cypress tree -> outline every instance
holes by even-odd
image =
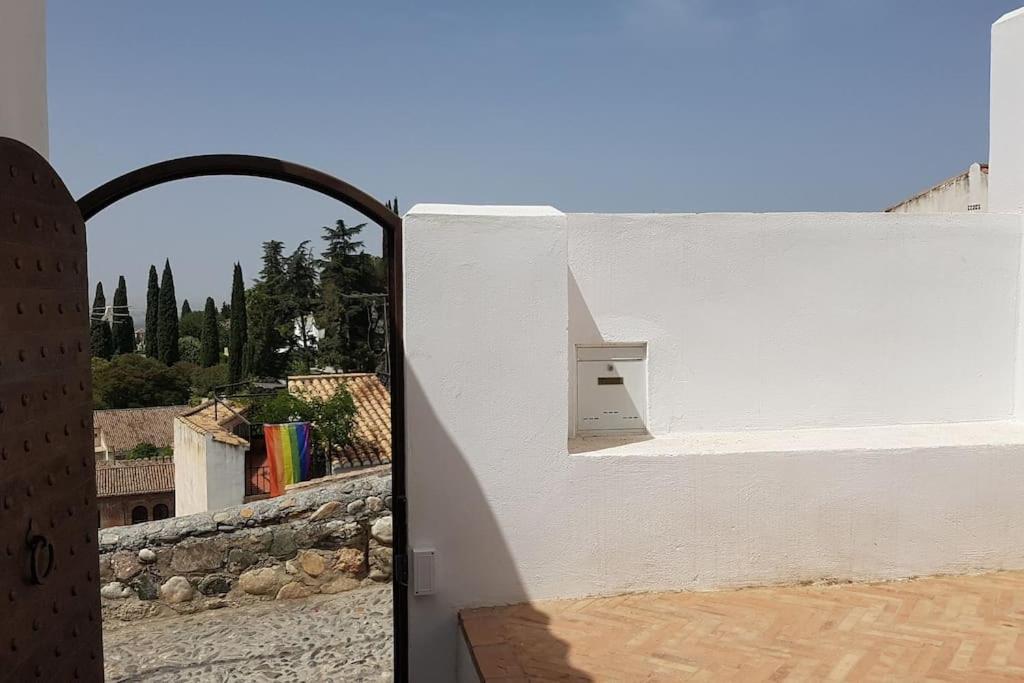
[[[181,317],[185,316],[192,312],[190,305],[186,298],[183,302],[181,309]]]
[[[167,365],[172,365],[179,360],[178,312],[175,294],[173,278],[168,258],[165,263],[159,287],[158,308],[158,358]]]
[[[133,353],[136,349],[134,329],[134,322],[129,312],[125,278],[122,274],[119,278],[118,285],[113,298],[113,322],[112,326],[113,342],[113,349],[115,354],[122,354]]]
[[[148,278],[146,315],[145,324],[144,352],[147,357],[158,358],[159,319],[158,315],[159,301],[159,289],[157,271],[155,265],[151,265]]]
[[[237,383],[243,379],[246,364],[245,360],[248,344],[247,316],[244,283],[240,263],[236,263],[234,267],[232,289],[229,346],[229,383]]]
[[[101,282],[98,281],[90,315],[90,343],[92,356],[106,359],[110,359],[113,354],[113,339],[110,324],[105,318],[106,308],[106,301]]]
[[[210,367],[218,363],[220,355],[220,333],[216,305],[212,297],[206,299],[201,343],[201,366]]]

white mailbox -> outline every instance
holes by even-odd
[[[581,345],[576,347],[577,389],[577,433],[584,435],[623,433],[642,433],[646,431],[647,359],[647,344],[608,344],[604,345]]]

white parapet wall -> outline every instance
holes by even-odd
[[[417,206],[405,217],[405,315],[410,542],[413,548],[436,550],[437,594],[411,598],[412,667],[416,680],[445,680],[456,668],[456,612],[461,607],[631,591],[698,589],[827,578],[872,579],[1024,566],[1024,427],[1013,418],[1022,226],[1019,215],[971,214],[936,216],[881,214],[567,215],[548,208]],[[610,443],[570,440],[572,348],[597,341],[648,342],[651,439]]]
[[[655,433],[859,426],[1006,419],[1012,416],[1016,349],[1016,309],[1021,240],[1018,216],[794,213],[790,214],[574,214],[568,215],[569,343],[640,342],[648,343],[650,430]]]
[[[46,77],[45,0],[0,0],[0,136],[14,138],[31,146],[43,156],[48,156],[48,131]]]

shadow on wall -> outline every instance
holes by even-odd
[[[435,544],[443,560],[463,563],[458,572],[438,566],[438,594],[418,597],[410,590],[410,623],[412,628],[410,680],[429,680],[429,675],[417,674],[417,660],[430,672],[475,669],[481,680],[509,679],[595,681],[594,677],[569,663],[570,645],[550,631],[550,617],[526,604],[517,606],[515,620],[494,619],[494,627],[473,632],[473,664],[458,661],[452,637],[464,638],[458,619],[458,610],[522,603],[527,595],[513,555],[470,464],[432,409],[431,402],[413,371],[406,365],[406,422],[417,424],[424,434],[409,443],[408,476],[417,482],[415,494],[446,501],[464,511],[466,523],[456,529],[444,519],[431,519],[429,509],[417,511],[416,499],[410,499],[410,524],[431,531],[428,539],[420,530],[418,541]],[[523,506],[531,511],[535,532],[540,535],[551,521],[544,500],[532,500],[528,489],[517,492]],[[511,479],[517,478],[518,462],[485,463]],[[475,596],[470,604],[456,604],[464,599],[445,593],[457,574],[459,595]],[[457,385],[473,378],[461,377],[452,379],[434,391],[457,390]],[[528,639],[522,637],[524,622],[530,626]],[[455,556],[469,547],[469,554],[459,559]],[[491,454],[479,454],[482,465]],[[524,434],[524,448],[529,448],[529,436]]]
[[[609,342],[602,333],[579,286],[577,279],[571,268],[567,268],[568,288],[568,367],[567,398],[570,409],[569,414],[568,437],[575,436],[579,420],[577,395],[578,387],[577,362],[577,344],[590,345],[601,345]],[[615,443],[594,444],[583,447],[577,439],[577,448],[570,448],[570,452],[586,452],[614,446]],[[617,442],[637,442],[651,440],[652,436],[648,433],[617,437]],[[646,431],[650,429],[649,416],[631,400],[632,411],[643,418]],[[646,343],[647,339],[630,339],[620,341]],[[647,362],[650,368],[649,347]],[[602,435],[602,439],[608,438]]]

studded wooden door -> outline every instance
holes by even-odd
[[[0,634],[0,681],[101,681],[103,677],[97,542],[98,520],[92,438],[88,293],[85,225],[76,203],[47,161],[21,142],[0,137],[0,605]]]

